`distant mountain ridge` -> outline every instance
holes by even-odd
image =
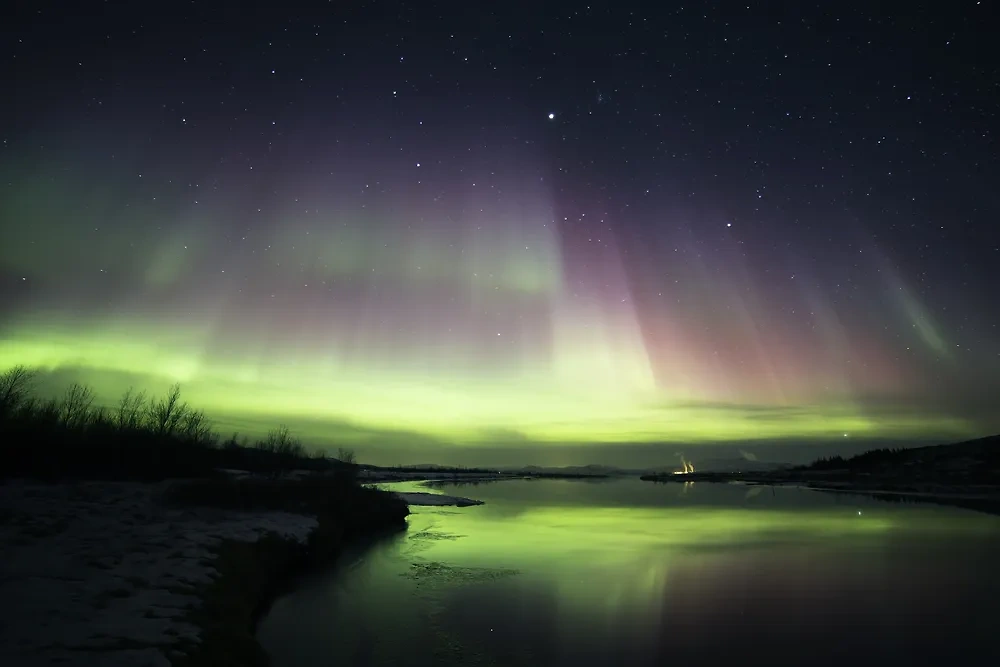
[[[555,467],[534,465],[499,468],[505,472],[521,472],[533,474],[554,474],[595,475],[603,475],[607,476],[632,474],[631,472],[617,467],[594,464],[587,464],[589,465]]]
[[[389,471],[395,470],[400,471],[477,474],[478,473],[492,473],[536,475],[567,475],[611,477],[618,476],[630,476],[670,472],[680,469],[681,465],[668,465],[634,468],[624,468],[600,464],[595,464],[560,466],[542,466],[538,465],[489,467],[485,466],[469,467],[424,463],[401,466],[363,466]],[[711,459],[691,459],[696,470],[708,472],[755,472],[777,470],[790,467],[790,464],[764,461],[754,461],[743,458],[713,458]]]
[[[505,472],[546,473],[618,476],[638,475],[678,470],[682,467],[676,464],[638,468],[625,468],[596,464],[578,466],[552,467],[534,465],[517,467],[499,468]],[[696,470],[701,471],[721,472],[766,471],[784,469],[791,464],[765,461],[753,461],[742,458],[733,458],[690,459]]]

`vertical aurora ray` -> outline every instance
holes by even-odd
[[[127,262],[98,256],[118,276],[110,293],[101,282],[104,272],[89,272],[80,291],[104,302],[85,313],[66,305],[64,280],[48,264],[78,243],[83,225],[59,227],[54,211],[44,216],[54,235],[43,253],[29,234],[11,237],[4,261],[16,268],[21,251],[31,254],[32,281],[42,283],[40,304],[25,308],[4,328],[3,366],[24,363],[50,369],[77,368],[83,377],[104,377],[98,388],[106,398],[132,384],[157,388],[181,381],[190,400],[227,419],[266,414],[285,421],[315,420],[418,432],[455,443],[473,444],[511,437],[539,442],[701,441],[825,437],[842,433],[904,436],[931,428],[947,434],[968,432],[971,427],[948,415],[916,415],[909,410],[870,416],[856,399],[892,376],[888,367],[875,375],[854,374],[843,360],[858,356],[835,312],[821,295],[807,288],[803,303],[815,323],[807,334],[789,329],[764,296],[767,290],[736,257],[722,274],[703,261],[691,262],[684,283],[659,304],[638,295],[651,292],[641,277],[656,272],[630,265],[614,234],[604,230],[599,246],[555,222],[551,193],[513,178],[525,191],[512,193],[502,206],[470,189],[460,213],[443,209],[412,214],[402,207],[361,216],[326,208],[276,211],[256,228],[221,235],[199,229],[216,229],[227,208],[183,211],[154,244],[134,246]]]
[[[162,92],[160,79],[145,72],[119,81],[114,67],[86,81],[85,109],[70,122],[52,111],[18,125],[0,156],[0,368],[24,363],[48,370],[47,389],[76,379],[92,383],[105,404],[130,385],[156,392],[181,381],[186,398],[228,427],[259,430],[283,420],[313,443],[337,444],[338,437],[413,439],[471,448],[682,443],[685,449],[729,440],[812,442],[843,438],[931,439],[980,435],[1000,428],[995,407],[987,403],[1000,372],[995,318],[968,295],[983,288],[972,280],[961,294],[916,277],[906,245],[872,208],[864,218],[887,248],[852,238],[844,206],[820,206],[800,160],[760,171],[800,148],[718,138],[745,134],[746,121],[724,131],[698,111],[666,112],[661,94],[642,102],[653,86],[633,88],[644,119],[626,117],[624,97],[573,68],[558,70],[586,96],[564,106],[539,98],[541,88],[560,89],[549,73],[530,76],[515,95],[490,70],[463,58],[442,77],[396,75],[410,63],[393,55],[389,74],[381,69],[385,55],[366,38],[340,51],[345,61],[278,83],[281,66],[266,67],[263,80],[211,82],[206,90]],[[688,132],[690,119],[704,116],[707,130]],[[114,81],[115,95],[98,95],[103,80]],[[843,188],[863,191],[848,173]]]

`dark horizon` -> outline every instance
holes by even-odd
[[[536,447],[516,450],[506,447],[485,451],[479,456],[449,456],[447,463],[431,459],[404,459],[394,462],[392,451],[378,453],[374,460],[368,460],[365,449],[356,449],[360,462],[385,467],[427,466],[511,469],[533,466],[548,468],[573,468],[594,465],[629,470],[680,467],[680,455],[696,466],[719,461],[749,460],[757,463],[802,465],[837,455],[847,457],[880,448],[905,448],[952,443],[874,440],[848,444],[844,443],[774,444],[731,443],[694,447],[678,444],[612,445],[581,448],[571,448],[546,456],[540,456]],[[741,452],[750,452],[755,458],[747,460]],[[558,456],[563,451],[570,454],[569,458]]]

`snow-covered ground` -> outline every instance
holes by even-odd
[[[479,505],[483,504],[483,501],[455,496],[425,492],[396,492],[396,495],[404,500],[408,505],[415,506],[457,506],[461,507]]]
[[[223,538],[252,541],[271,531],[303,541],[317,524],[313,517],[278,512],[250,514],[210,509],[180,509],[164,506],[159,500],[166,486],[134,483],[88,483],[47,485],[13,482],[0,486],[0,665],[31,667],[36,665],[167,666],[171,647],[180,640],[198,640],[197,628],[183,620],[185,612],[199,604],[194,586],[208,582],[215,574],[212,548]]]

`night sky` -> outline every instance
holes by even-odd
[[[961,439],[1000,431],[1000,205],[997,137],[1000,79],[987,3],[963,0],[949,3],[850,3],[545,3],[351,2],[264,4],[249,10],[239,3],[31,2],[0,18],[0,367],[22,363],[47,369],[45,387],[88,381],[108,405],[129,384],[157,392],[174,382],[225,431],[256,433],[284,421],[309,444],[355,445],[362,460],[378,462],[647,463],[682,449],[693,459],[724,443],[751,451]]]

